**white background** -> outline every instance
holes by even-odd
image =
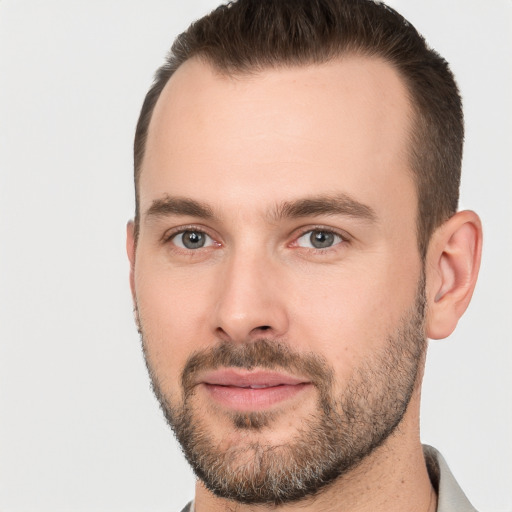
[[[132,317],[124,243],[125,224],[133,211],[131,143],[142,98],[174,37],[193,20],[212,8],[216,0],[124,0],[0,0],[0,512],[147,511],[178,511],[193,496],[193,479],[151,394]],[[485,228],[485,249],[480,282],[470,308],[450,340],[432,342],[425,381],[422,417],[423,440],[440,448],[470,499],[483,512],[512,512],[512,258],[512,107],[512,0],[395,0],[391,4],[403,13],[452,64],[464,97],[467,131],[461,206],[479,211]]]

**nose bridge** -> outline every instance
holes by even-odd
[[[263,248],[247,245],[231,252],[224,262],[222,271],[219,276],[219,280],[215,321],[215,329],[219,335],[232,341],[242,342],[254,337],[265,335],[274,337],[283,335],[288,327],[288,320],[285,301],[279,290],[281,281],[281,274],[279,265],[275,257]]]

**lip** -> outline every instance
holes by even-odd
[[[260,370],[250,371],[238,369],[224,369],[205,373],[198,384],[204,389],[211,399],[217,403],[232,410],[243,411],[261,411],[291,399],[303,392],[312,385],[309,380],[299,377],[277,372]]]

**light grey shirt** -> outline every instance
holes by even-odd
[[[438,494],[438,501],[437,512],[476,512],[476,509],[472,506],[455,479],[442,455],[434,448],[425,444],[423,448],[428,471],[432,483]]]
[[[428,471],[432,484],[436,491],[438,496],[438,501],[437,512],[477,512],[468,500],[452,474],[446,462],[439,452],[434,448],[425,444],[423,448]],[[193,502],[190,502],[181,512],[195,512]]]

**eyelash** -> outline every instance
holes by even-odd
[[[350,237],[346,234],[324,226],[319,225],[317,226],[312,226],[302,229],[297,233],[293,235],[293,240],[287,247],[298,247],[316,254],[326,254],[332,251],[339,250],[339,246],[350,243]],[[202,249],[207,249],[212,246],[209,246],[196,249],[183,249],[172,243],[172,240],[179,235],[188,232],[195,232],[204,234],[214,241],[214,248],[222,245],[215,237],[211,235],[202,227],[194,225],[187,225],[167,231],[162,237],[162,243],[166,245],[168,244],[172,245],[174,250],[191,254],[198,252]],[[310,248],[297,246],[297,241],[304,236],[315,231],[333,235],[338,237],[342,240],[336,243],[332,246],[324,248]]]
[[[338,231],[330,227],[318,225],[316,226],[311,226],[303,229],[294,237],[293,241],[289,246],[294,246],[299,239],[303,237],[309,233],[317,232],[321,232],[327,234],[331,234],[340,238],[341,241],[333,244],[332,246],[324,248],[309,248],[301,247],[304,249],[315,254],[325,255],[338,250],[340,245],[344,245],[350,243],[350,237],[343,232]]]
[[[165,232],[161,239],[162,244],[167,244],[171,242],[173,238],[174,238],[181,234],[188,232],[195,232],[203,234],[209,237],[215,242],[220,245],[220,243],[216,241],[216,237],[215,237],[208,233],[208,231],[202,227],[195,225],[189,225],[185,226],[181,226],[177,228],[174,228],[170,230]]]

